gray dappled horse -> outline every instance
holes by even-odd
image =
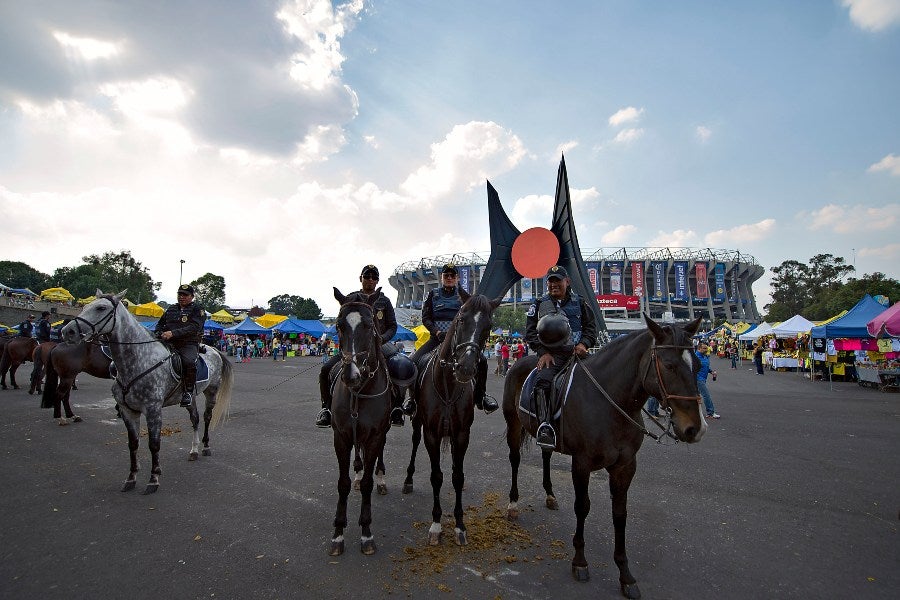
[[[122,492],[135,488],[141,413],[146,418],[148,433],[148,444],[151,454],[151,475],[145,493],[153,493],[158,489],[160,476],[159,455],[163,406],[179,405],[181,394],[180,380],[176,378],[172,364],[173,352],[137,321],[121,302],[125,292],[114,295],[104,294],[97,289],[96,299],[87,305],[77,317],[64,327],[61,333],[65,342],[100,341],[109,345],[117,371],[112,391],[128,431],[131,467]],[[196,391],[205,394],[203,456],[209,456],[209,430],[225,419],[230,402],[233,374],[232,366],[226,357],[216,349],[207,346],[204,356],[209,368],[209,381],[197,383]],[[200,440],[198,428],[199,418],[196,400],[188,409],[194,433],[189,459],[197,460]]]
[[[657,324],[645,314],[647,328],[616,339],[591,356],[577,360],[559,425],[556,451],[572,456],[571,473],[575,494],[576,530],[573,539],[575,555],[572,561],[573,576],[581,582],[589,579],[588,565],[584,553],[584,524],[591,504],[587,491],[591,472],[605,468],[609,475],[614,531],[614,560],[618,568],[621,593],[628,598],[640,598],[640,591],[629,569],[625,545],[628,490],[637,468],[636,456],[646,435],[651,435],[642,424],[641,409],[650,395],[658,398],[662,407],[670,412],[674,433],[678,440],[692,443],[700,441],[707,428],[696,381],[699,362],[693,351],[692,338],[700,326],[701,318],[682,326]],[[538,359],[532,355],[516,362],[507,375],[504,387],[503,410],[507,426],[506,432],[512,476],[507,517],[517,519],[519,494],[517,481],[521,448],[529,435],[534,436],[540,420],[519,408],[521,388]],[[557,509],[549,474],[551,450],[542,452],[547,508]]]

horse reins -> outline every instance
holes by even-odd
[[[656,351],[658,349],[693,350],[693,346],[675,345],[657,345],[655,339],[651,347],[650,356],[641,383],[645,383],[648,374],[651,360],[654,363],[656,372],[658,385],[663,397],[660,399],[660,405],[664,408],[669,409],[669,399],[688,400],[692,400],[698,403],[702,402],[702,398],[699,394],[695,396],[688,396],[669,394],[664,382],[660,368],[660,361]]]

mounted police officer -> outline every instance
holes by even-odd
[[[430,333],[430,338],[411,356],[411,360],[418,365],[418,360],[427,355],[440,345],[463,303],[458,290],[458,271],[454,264],[448,263],[441,268],[441,286],[430,290],[423,304],[422,311],[422,323]],[[485,396],[487,373],[487,361],[482,352],[477,371],[473,395],[474,405],[489,414],[499,407],[495,399]],[[416,406],[414,399],[410,397],[403,402],[403,412],[411,416],[415,414]]]
[[[551,418],[552,382],[554,377],[573,356],[586,357],[589,348],[595,345],[597,340],[597,322],[588,303],[570,288],[571,281],[564,266],[553,266],[547,274],[548,293],[532,303],[526,317],[526,340],[539,357],[536,368],[535,396],[538,415],[542,421],[536,432],[536,442],[541,448],[552,449],[556,447],[556,433],[550,422]]]
[[[397,332],[397,323],[393,305],[383,292],[380,292],[373,304],[375,325],[382,343],[382,351],[388,363],[388,370],[394,385],[409,385],[414,376],[414,367],[405,356],[399,353],[396,347],[390,342]],[[324,428],[331,427],[332,419],[331,409],[332,395],[330,373],[334,366],[341,360],[341,355],[337,354],[324,363],[320,372],[319,381],[322,409],[318,414],[315,422],[316,426]],[[366,296],[374,295],[380,277],[378,268],[372,264],[364,266],[360,275],[361,290],[357,293]],[[402,396],[397,394],[392,394],[393,409],[391,415],[391,425],[401,426],[404,424],[403,414],[397,405]]]
[[[41,317],[36,326],[35,335],[39,343],[49,342],[51,339],[51,324],[49,319],[51,314],[49,311],[43,311]]]
[[[199,352],[199,345],[206,317],[205,312],[199,304],[194,302],[195,289],[190,284],[181,284],[177,292],[177,303],[169,306],[157,323],[155,331],[161,340],[170,342],[176,352],[180,355],[182,364],[182,394],[180,406],[189,408],[193,399],[193,393],[196,382],[196,362]]]
[[[21,337],[29,338],[33,337],[34,325],[33,320],[34,322],[35,316],[30,314],[19,326],[19,331],[18,336]]]

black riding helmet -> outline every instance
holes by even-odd
[[[565,315],[557,313],[554,313],[542,316],[537,325],[537,331],[538,337],[542,345],[548,349],[555,349],[564,346],[569,340],[571,333],[571,328],[568,320]]]

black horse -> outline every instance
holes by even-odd
[[[413,447],[403,491],[408,494],[412,491],[416,452],[424,429],[425,445],[430,458],[433,495],[432,525],[429,530],[429,545],[438,545],[441,538],[441,518],[440,491],[443,481],[443,474],[440,467],[440,453],[442,442],[449,445],[452,456],[452,481],[455,491],[455,540],[458,545],[466,545],[466,529],[463,519],[462,494],[464,483],[463,463],[469,442],[470,429],[474,419],[473,382],[486,340],[491,330],[491,315],[500,303],[499,299],[493,301],[482,295],[471,296],[461,289],[460,296],[464,303],[451,325],[443,341],[417,379],[415,390],[417,409],[413,422]]]
[[[82,372],[103,379],[113,379],[110,371],[111,359],[103,353],[99,344],[83,342],[75,343],[60,343],[51,349],[45,363],[46,377],[41,404],[42,408],[54,408],[53,417],[58,419],[61,426],[68,422],[62,417],[62,408],[65,412],[65,418],[79,423],[81,418],[73,413],[70,403],[70,395],[75,386],[76,376]]]
[[[361,551],[368,556],[377,550],[371,530],[371,497],[373,489],[373,473],[376,462],[383,451],[387,432],[390,427],[390,380],[378,332],[375,326],[372,306],[381,289],[369,296],[356,292],[346,296],[334,287],[334,296],[341,305],[336,324],[341,355],[340,374],[334,389],[332,405],[332,426],[334,433],[334,447],[339,469],[338,488],[339,497],[334,522],[334,531],[329,555],[336,556],[344,552],[344,530],[347,524],[347,500],[351,487],[350,470],[351,454],[355,447],[360,450],[363,463],[363,475],[360,483],[361,503],[359,522],[361,529]]]
[[[584,552],[584,523],[590,508],[588,486],[591,472],[600,469],[608,470],[612,507],[615,545],[614,560],[618,567],[621,592],[628,598],[640,598],[640,592],[629,569],[625,541],[628,490],[637,468],[636,456],[646,434],[640,410],[650,395],[659,399],[661,407],[670,409],[674,434],[679,440],[691,443],[699,441],[707,428],[696,383],[696,372],[700,365],[694,354],[691,338],[699,329],[701,318],[682,327],[657,324],[645,315],[648,329],[619,338],[574,366],[567,402],[563,406],[556,451],[571,455],[577,525],[573,540],[575,551],[572,566],[574,577],[581,582],[589,579],[588,565]],[[517,480],[521,448],[527,439],[525,432],[533,436],[540,422],[518,405],[523,384],[536,363],[537,357],[531,356],[517,362],[506,376],[503,405],[512,474],[508,511],[508,518],[517,519],[519,494]],[[555,508],[556,504],[549,475],[550,451],[543,451],[544,484],[548,507]]]

